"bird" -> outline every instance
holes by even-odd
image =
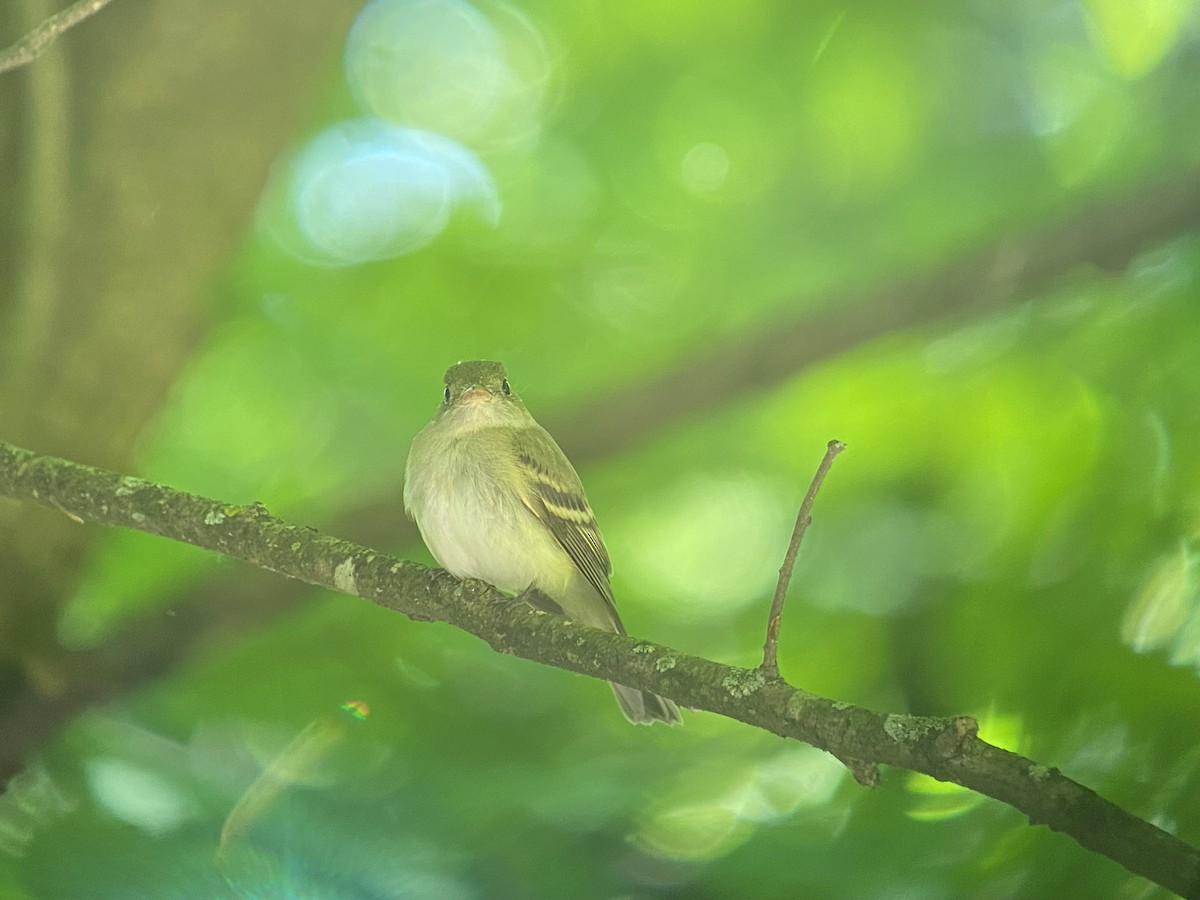
[[[407,514],[414,519],[426,545],[438,564],[456,577],[479,579],[509,593],[518,594],[537,608],[604,631],[626,634],[610,586],[611,560],[577,472],[551,435],[537,423],[510,385],[504,365],[491,360],[471,360],[451,365],[445,373],[442,399],[432,420],[414,438],[406,463],[404,502]],[[624,717],[634,724],[682,724],[677,704],[654,693],[615,683],[610,683]]]

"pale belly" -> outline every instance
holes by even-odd
[[[458,577],[480,579],[508,592],[520,592],[533,584],[551,596],[561,592],[574,574],[574,566],[550,533],[519,500],[513,491],[498,488],[489,473],[476,470],[468,476],[446,477],[448,471],[462,468],[446,467],[435,477],[414,485],[416,520],[427,547],[441,566]]]

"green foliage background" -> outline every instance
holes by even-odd
[[[1175,177],[1200,163],[1196,4],[1182,1],[1005,4],[578,3],[529,0],[518,8],[544,40],[550,68],[535,141],[481,151],[505,210],[494,229],[464,218],[420,251],[382,262],[323,269],[292,259],[255,223],[280,214],[268,189],[217,283],[202,337],[137,441],[137,474],[329,529],[382,535],[386,550],[428,561],[398,502],[408,442],[434,411],[447,364],[476,356],[503,360],[526,403],[577,459],[615,564],[615,592],[630,632],[731,664],[754,664],[793,513],[828,438],[848,442],[820,499],[785,614],[780,667],[794,685],[875,709],[978,716],[983,737],[1062,771],[1193,843],[1200,841],[1200,607],[1196,555],[1200,516],[1200,243],[1189,233],[1143,253],[1124,271],[1070,270],[1048,292],[976,314],[970,302],[816,362],[797,356],[787,381],[755,384],[730,372],[728,393],[679,423],[632,422],[618,455],[595,459],[570,430],[598,400],[764,328],[825,314],[890,321],[885,288],[916,271],[938,271],[969,251]],[[995,802],[893,770],[870,792],[823,754],[699,712],[675,730],[627,727],[602,685],[505,657],[444,626],[411,622],[347,597],[303,597],[252,629],[205,620],[206,597],[237,587],[240,568],[137,533],[98,537],[57,622],[65,646],[94,648],[144,621],[188,611],[205,623],[205,641],[133,695],[87,711],[38,752],[8,798],[0,897],[1145,897],[1165,894]],[[331,62],[295,142],[355,111],[342,71]],[[241,824],[213,865],[223,820],[266,770],[279,788]],[[717,185],[698,190],[683,162],[702,143],[724,151],[729,171]],[[339,708],[350,700],[370,705],[361,721]],[[245,602],[285,586],[260,579]],[[666,415],[680,397],[654,397]]]

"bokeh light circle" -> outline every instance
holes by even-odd
[[[317,265],[341,266],[391,258],[420,249],[440,235],[457,209],[468,208],[483,220],[494,225],[500,212],[499,194],[488,168],[469,150],[443,136],[401,127],[378,119],[361,119],[338,123],[310,140],[291,162],[275,191],[268,190],[266,226],[281,247],[298,258]]]

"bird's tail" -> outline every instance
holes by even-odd
[[[682,724],[682,719],[678,708],[674,702],[650,692],[628,687],[617,683],[610,683],[622,712],[632,724],[650,724],[658,720],[672,726]]]

